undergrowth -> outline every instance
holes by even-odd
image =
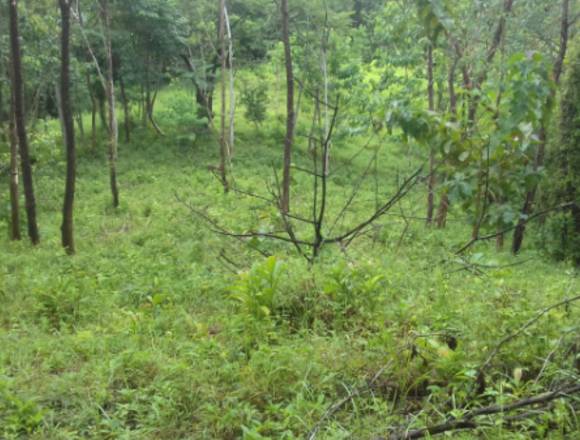
[[[33,249],[28,244],[3,241],[0,250],[0,438],[61,439],[284,439],[303,438],[322,420],[317,439],[375,438],[406,422],[402,414],[416,412],[415,428],[435,422],[439,410],[459,417],[465,407],[513,400],[536,393],[553,383],[578,378],[578,308],[572,305],[554,310],[500,351],[485,373],[485,389],[474,397],[479,367],[502,338],[515,331],[541,309],[579,291],[576,273],[567,266],[548,263],[539,251],[527,250],[516,260],[483,244],[465,261],[454,258],[453,251],[469,237],[459,211],[453,212],[447,230],[431,230],[411,218],[422,213],[423,192],[419,189],[348,250],[328,246],[313,267],[284,245],[257,239],[248,245],[212,233],[200,218],[193,215],[186,204],[206,209],[231,229],[268,227],[280,220],[270,206],[234,193],[224,194],[209,169],[218,160],[216,139],[202,130],[197,119],[185,117],[184,103],[194,101],[188,93],[177,87],[160,94],[159,120],[164,129],[180,131],[179,137],[156,137],[152,132],[136,127],[131,142],[122,146],[120,157],[121,207],[116,211],[110,208],[103,142],[94,152],[87,137],[82,141],[76,211],[77,257],[65,257],[59,247],[59,220],[64,171],[56,123],[48,123],[37,129],[35,149],[40,159],[36,171],[43,245]],[[280,163],[283,129],[276,113],[259,125],[239,120],[234,172],[238,186],[257,193],[272,182],[272,163]],[[569,404],[559,401],[548,414],[508,427],[500,422],[453,438],[523,439],[528,438],[576,438],[580,426]],[[381,170],[362,187],[360,196],[343,221],[360,218],[395,187],[394,170],[412,166],[406,147],[393,144],[380,151]],[[364,160],[350,160],[362,141],[347,137],[336,145],[335,165],[348,164],[330,180],[330,215],[338,213],[352,178],[364,169]],[[299,209],[307,210],[311,181],[295,176],[293,201]],[[324,418],[329,407],[359,389],[358,395],[329,419]],[[0,235],[7,236],[7,201],[0,206]],[[299,144],[296,162],[309,163],[307,149]]]

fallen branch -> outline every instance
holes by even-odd
[[[526,398],[504,405],[493,405],[466,412],[462,417],[439,424],[405,432],[392,434],[387,438],[390,440],[402,440],[417,439],[453,431],[465,429],[475,429],[484,426],[475,420],[477,417],[501,414],[536,405],[544,406],[553,401],[560,398],[568,398],[573,394],[580,393],[580,383],[563,387],[553,391],[547,392],[534,396]],[[375,440],[387,440],[384,438],[378,438]]]

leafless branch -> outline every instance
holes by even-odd
[[[325,240],[326,243],[336,243],[348,240],[349,242],[371,224],[386,213],[386,212],[400,200],[407,195],[416,184],[423,169],[423,167],[421,167],[406,179],[398,189],[394,196],[377,210],[369,218],[345,233],[339,236]]]
[[[389,363],[376,372],[370,381],[363,386],[355,389],[342,399],[331,405],[319,420],[309,432],[307,438],[309,440],[314,440],[321,428],[324,422],[330,418],[351,401],[355,398],[360,396],[365,393],[371,391],[375,383],[392,364],[390,361]]]

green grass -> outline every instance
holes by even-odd
[[[434,421],[431,409],[461,407],[470,397],[476,370],[500,339],[518,328],[542,308],[578,291],[577,275],[566,266],[551,263],[533,248],[517,259],[524,264],[474,274],[453,261],[450,251],[468,239],[469,230],[460,211],[454,211],[447,231],[428,230],[421,221],[412,221],[407,230],[403,216],[423,216],[424,190],[422,186],[345,253],[335,246],[327,247],[312,269],[284,243],[261,242],[254,244],[277,257],[267,262],[259,253],[237,241],[214,234],[186,205],[207,211],[225,226],[239,231],[279,224],[276,212],[263,201],[224,193],[207,167],[218,164],[218,146],[210,135],[178,137],[175,133],[190,133],[188,124],[171,126],[175,114],[169,111],[187,92],[173,88],[160,95],[159,120],[169,135],[163,138],[138,128],[131,143],[120,147],[121,208],[111,209],[103,143],[97,152],[90,151],[88,138],[81,142],[75,223],[78,254],[70,259],[60,248],[59,226],[64,171],[55,124],[49,124],[35,145],[42,159],[35,169],[42,243],[38,248],[2,240],[0,252],[0,438],[61,439],[301,439],[322,418],[328,407],[364,384],[384,368],[371,393],[363,393],[322,424],[318,439],[373,438],[402,422],[400,414],[406,410],[420,411],[415,426]],[[555,310],[499,352],[488,373],[488,392],[477,400],[482,404],[520,398],[574,374],[573,327],[580,317],[576,307]],[[234,170],[239,187],[264,194],[273,181],[272,164],[280,165],[283,124],[280,114],[272,114],[260,129],[239,120]],[[359,196],[343,221],[345,227],[370,214],[376,201],[375,183],[381,200],[395,187],[396,170],[409,171],[418,164],[417,153],[383,139],[373,142],[381,146],[377,174],[364,181]],[[348,164],[365,140],[339,134],[332,166],[339,168],[330,185],[330,219],[338,213],[353,184],[367,165],[368,152]],[[549,429],[549,439],[578,435],[578,423],[564,403],[558,403],[549,417],[505,430],[500,426],[453,438],[525,439]],[[307,215],[312,181],[296,172],[292,200],[302,215]],[[488,265],[512,264],[515,259],[484,244],[470,257]],[[304,167],[310,162],[303,138],[308,127],[299,126],[295,162]],[[555,352],[537,385],[534,381],[550,351]],[[8,236],[7,222],[0,223],[0,235]],[[0,208],[2,219],[8,218],[6,201]],[[449,348],[451,337],[458,342],[455,350]],[[303,225],[298,233],[310,233]]]

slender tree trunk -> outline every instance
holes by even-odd
[[[106,85],[106,92],[108,104],[109,145],[110,186],[112,195],[113,205],[115,208],[119,206],[119,193],[117,179],[117,170],[116,166],[118,151],[118,125],[116,113],[115,91],[114,84],[114,71],[112,47],[110,32],[110,19],[108,6],[109,0],[100,0],[105,31],[105,48],[107,60]]]
[[[287,84],[287,113],[286,134],[284,148],[284,157],[283,176],[280,205],[283,212],[287,214],[290,210],[290,190],[291,172],[292,150],[294,134],[295,119],[294,100],[294,76],[290,40],[288,0],[281,0],[282,32],[282,36],[284,47]]]
[[[37,222],[36,209],[36,205],[32,172],[25,121],[24,102],[24,88],[22,72],[20,44],[19,40],[18,17],[18,5],[17,0],[8,0],[8,4],[10,19],[10,36],[12,60],[12,73],[15,109],[14,110],[22,168],[23,181],[25,197],[25,202],[28,224],[28,234],[33,245],[39,244],[40,238]]]
[[[435,197],[435,186],[436,182],[435,171],[435,148],[430,144],[429,159],[428,193],[427,208],[427,224],[431,225],[433,221]],[[428,84],[428,99],[429,111],[433,112],[435,108],[434,101],[434,85],[433,46],[432,42],[429,42],[427,50],[427,62]]]
[[[83,116],[81,111],[78,111],[75,116],[76,118],[79,131],[81,138],[84,138],[85,136],[85,132],[83,120]]]
[[[489,199],[490,166],[490,146],[488,143],[485,153],[485,160],[483,157],[483,152],[480,162],[480,167],[478,175],[478,186],[475,205],[475,222],[472,231],[472,239],[477,240],[480,235],[481,228],[487,214]]]
[[[106,131],[110,131],[109,125],[108,118],[107,114],[109,110],[105,107],[107,107],[106,101],[108,98],[107,92],[105,86],[105,96],[99,95],[97,100],[98,106],[98,111],[102,128]],[[105,84],[106,87],[106,81]]]
[[[13,93],[10,101],[9,122],[9,126],[8,133],[10,145],[10,180],[9,184],[10,192],[11,216],[11,238],[13,241],[17,241],[21,240],[19,202],[19,178],[18,155],[18,145],[14,109],[14,97]]]
[[[326,139],[330,133],[329,100],[329,86],[328,63],[328,49],[330,33],[330,30],[328,26],[328,12],[326,10],[324,27],[321,30],[322,35],[321,48],[321,70],[323,81],[323,105],[324,127],[324,138]],[[329,140],[324,157],[325,162],[323,166],[324,166],[327,176],[330,171],[330,150],[332,146]],[[300,106],[300,102],[302,94],[302,89],[300,89],[298,101],[297,112],[298,113]],[[295,116],[295,122],[298,116],[297,113]]]
[[[225,192],[229,192],[229,186],[227,177],[228,159],[228,147],[226,135],[226,110],[227,106],[226,99],[226,72],[227,68],[225,30],[225,0],[220,0],[219,33],[221,68],[221,103],[220,126],[220,163],[219,170],[222,183]]]
[[[124,115],[124,119],[125,139],[128,144],[130,142],[131,134],[131,127],[130,129],[131,124],[128,98],[126,92],[123,76],[119,75],[120,88],[122,101],[123,105]]]
[[[59,84],[55,82],[54,86],[54,90],[59,121],[61,127],[61,131],[65,145],[66,145],[66,141],[65,137],[67,133],[65,129],[64,123],[64,119],[62,105],[61,89]]]
[[[456,56],[453,61],[449,70],[448,78],[449,110],[451,115],[451,119],[453,122],[457,121],[457,95],[455,89],[456,70],[459,62],[459,56]],[[447,221],[447,217],[449,209],[450,203],[448,192],[445,190],[441,196],[436,216],[437,228],[445,228]],[[445,174],[444,179],[448,178]]]
[[[527,219],[532,213],[538,188],[537,184],[526,193],[523,207],[520,215],[520,219],[514,233],[512,243],[512,254],[518,254],[521,250],[525,235]],[[559,84],[563,68],[563,65],[567,50],[569,35],[569,0],[562,0],[562,8],[559,53],[554,68],[553,75],[555,83]],[[534,171],[537,172],[544,165],[545,151],[547,140],[547,132],[544,121],[542,124],[539,135],[539,142],[534,163]],[[555,99],[555,89],[550,94],[548,105]]]
[[[96,100],[91,86],[90,75],[87,71],[86,78],[88,91],[91,102],[91,145],[93,150],[95,150],[97,145],[97,130],[96,123],[97,109],[97,105]]]
[[[233,39],[227,6],[224,4],[224,12],[226,29],[228,41],[228,53],[229,75],[229,150],[228,154],[231,162],[231,160],[234,154],[235,144],[235,118],[236,100],[235,89],[234,66],[234,54]]]
[[[444,192],[441,196],[439,206],[437,212],[436,219],[437,227],[441,229],[446,227],[448,211],[449,210],[450,202],[449,197],[447,192]]]
[[[66,146],[66,159],[67,163],[65,191],[63,209],[63,219],[61,228],[62,236],[62,244],[68,254],[71,255],[75,253],[74,232],[74,225],[73,221],[76,175],[76,161],[75,138],[73,114],[71,106],[70,89],[70,0],[59,0],[59,4],[61,13],[61,24],[62,28],[61,43],[61,74],[60,95],[62,120],[64,129],[63,136]]]
[[[150,68],[151,62],[150,56],[148,54],[146,61],[146,70],[145,93],[145,102],[143,118],[143,126],[146,128],[148,120],[151,124],[151,125],[158,135],[164,136],[164,134],[156,122],[154,118],[154,108],[158,91],[159,89],[159,84],[152,95],[151,91]]]
[[[155,131],[159,136],[164,136],[163,132],[155,120],[154,115],[154,111],[156,100],[158,94],[159,88],[159,84],[158,84],[153,95],[148,103],[147,110],[147,115],[148,119]]]

